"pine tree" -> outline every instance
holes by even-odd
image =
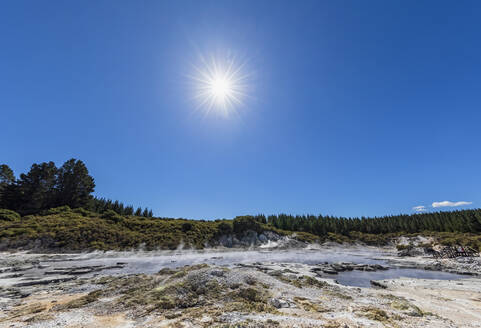
[[[130,205],[126,207],[125,210],[125,215],[130,216],[128,215],[132,215],[134,214],[134,210],[132,205]]]
[[[141,207],[138,207],[136,211],[135,212],[135,216],[142,216],[142,211]]]
[[[22,214],[30,214],[37,213],[41,210],[57,206],[57,196],[58,192],[57,185],[57,168],[53,162],[47,162],[49,163],[33,164],[30,170],[27,174],[21,174],[18,182],[16,186],[19,198],[19,205],[15,210]]]
[[[62,167],[58,171],[58,188],[59,204],[71,206],[71,208],[84,207],[86,208],[91,198],[90,194],[94,191],[95,186],[94,179],[90,176],[87,168],[83,162],[79,160],[71,159],[64,163]]]
[[[5,164],[1,164],[3,165],[0,165],[0,208],[7,208],[8,206],[7,197],[3,196],[5,195],[5,190],[14,184],[16,180],[13,172],[9,166]]]

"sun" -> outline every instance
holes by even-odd
[[[226,78],[222,76],[218,76],[213,79],[210,83],[210,90],[212,94],[213,97],[215,97],[217,102],[223,102],[226,98],[231,97],[233,93],[232,86],[232,82]]]
[[[202,109],[207,113],[214,111],[223,115],[227,116],[234,112],[242,106],[247,95],[248,83],[249,75],[243,72],[243,65],[232,59],[227,59],[223,60],[217,59],[212,59],[209,61],[203,60],[201,68],[195,67],[195,75],[191,76],[195,86],[195,97],[198,102],[198,107]]]

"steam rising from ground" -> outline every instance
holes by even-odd
[[[326,262],[378,263],[382,261],[373,259],[382,255],[379,249],[366,247],[352,248],[344,248],[340,247],[330,248],[323,247],[322,252],[314,246],[303,249],[273,250],[267,246],[275,246],[275,242],[271,242],[258,249],[216,249],[196,250],[178,249],[174,251],[139,251],[117,252],[113,251],[63,255],[66,261],[58,261],[53,263],[54,266],[62,267],[72,265],[72,259],[76,266],[107,265],[114,265],[120,262],[128,264],[123,268],[108,271],[112,274],[148,273],[157,273],[160,269],[168,267],[172,268],[187,265],[205,263],[214,265],[229,266],[241,263],[267,262],[282,263],[293,263],[314,264]]]
[[[82,277],[88,278],[98,275],[154,274],[165,268],[176,268],[188,265],[207,264],[215,266],[232,267],[241,264],[274,265],[282,267],[287,263],[296,266],[346,262],[361,264],[378,264],[391,266],[390,270],[375,272],[340,272],[339,274],[326,277],[338,280],[341,284],[368,287],[371,279],[389,279],[403,276],[408,277],[434,279],[460,279],[457,275],[451,273],[392,267],[389,263],[396,257],[392,250],[365,246],[345,246],[311,245],[305,248],[287,249],[278,249],[279,242],[270,242],[259,248],[209,249],[202,250],[184,249],[183,246],[171,251],[146,251],[142,250],[117,252],[113,251],[103,252],[99,251],[80,254],[33,254],[19,253],[2,256],[0,262],[0,277],[1,281],[4,286],[16,284],[25,279],[35,280],[53,277],[51,273],[57,273],[57,277],[67,270],[75,268],[88,271],[82,273]],[[8,272],[3,269],[13,266],[31,266],[22,270],[22,277],[9,277]],[[100,268],[94,270],[87,268]]]

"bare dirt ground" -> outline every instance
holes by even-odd
[[[380,281],[388,287],[386,290],[392,295],[399,297],[405,298],[424,311],[434,313],[441,317],[449,319],[459,327],[481,327],[481,280],[472,278],[457,281],[449,280],[434,280],[416,279],[400,278],[402,279]]]
[[[325,279],[318,273],[322,266],[292,263],[255,263],[229,267],[210,265],[200,265],[186,266],[175,269],[164,269],[155,274],[136,274],[82,278],[54,284],[37,286],[25,297],[20,296],[2,304],[0,315],[0,327],[33,327],[37,328],[60,327],[286,327],[481,327],[481,280],[476,278],[457,280],[394,279],[380,281],[382,288],[362,288],[339,285],[332,279]],[[8,288],[3,288],[3,293],[8,292]]]

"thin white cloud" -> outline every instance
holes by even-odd
[[[417,206],[413,207],[413,210],[417,212],[422,212],[427,210],[426,207],[421,205],[422,206]]]
[[[473,202],[461,201],[456,202],[446,201],[442,201],[440,202],[433,202],[432,205],[433,208],[444,207],[454,207],[466,205],[471,205],[472,203]]]

